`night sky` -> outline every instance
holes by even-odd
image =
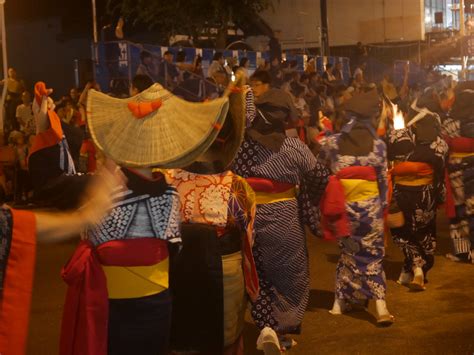
[[[73,37],[83,35],[90,31],[92,24],[92,11],[91,0],[6,0],[5,11],[6,9],[6,22],[29,21],[37,20],[51,16],[60,16],[62,20],[63,35]],[[106,4],[107,0],[96,0],[99,21],[105,12]]]

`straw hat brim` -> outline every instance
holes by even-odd
[[[223,166],[228,168],[233,162],[244,139],[246,118],[246,96],[249,89],[248,87],[240,91],[229,95],[229,111],[227,119],[232,119],[232,128],[231,135],[223,148],[222,159]]]
[[[88,123],[91,135],[95,143],[106,155],[119,164],[132,167],[146,167],[179,168],[189,165],[200,155],[207,150],[217,136],[229,109],[229,101],[226,97],[203,103],[194,103],[183,100],[175,96],[156,83],[150,88],[131,98],[125,99],[118,99],[93,90],[89,91],[87,104],[88,112]],[[149,102],[161,99],[163,105],[157,110],[140,119],[136,118],[128,108],[128,102]]]

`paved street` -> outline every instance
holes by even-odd
[[[388,249],[385,266],[388,282],[388,305],[390,310],[396,317],[396,323],[390,328],[381,329],[376,327],[373,306],[370,314],[362,311],[356,312],[341,316],[332,316],[328,312],[333,300],[334,275],[338,254],[337,246],[308,236],[312,277],[310,302],[304,321],[302,334],[295,338],[299,344],[288,354],[468,354],[474,354],[474,265],[456,264],[448,261],[442,256],[450,250],[446,221],[440,217],[440,233],[435,269],[430,273],[427,291],[420,293],[410,293],[406,288],[395,284],[402,264],[401,253],[391,243]],[[65,287],[59,277],[60,266],[68,259],[74,248],[74,243],[39,246],[28,355],[46,355],[57,354],[61,312],[65,291]],[[245,331],[246,354],[259,354],[254,348],[257,332],[249,319]]]

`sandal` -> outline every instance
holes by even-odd
[[[261,331],[259,336],[257,340],[257,350],[263,350],[265,355],[281,355],[281,349],[278,337],[275,331],[268,327],[264,327]]]
[[[424,278],[421,274],[421,276],[415,276],[413,280],[408,285],[409,289],[412,291],[419,292],[417,291],[422,291],[426,290],[426,288],[424,284]]]
[[[386,327],[391,326],[394,322],[394,316],[390,314],[386,314],[379,316],[377,320],[377,325],[381,327]]]

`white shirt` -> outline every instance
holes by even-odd
[[[16,117],[18,120],[22,131],[29,134],[34,134],[35,132],[35,123],[31,104],[25,105],[26,104],[22,104],[18,106],[17,105],[16,113]]]

